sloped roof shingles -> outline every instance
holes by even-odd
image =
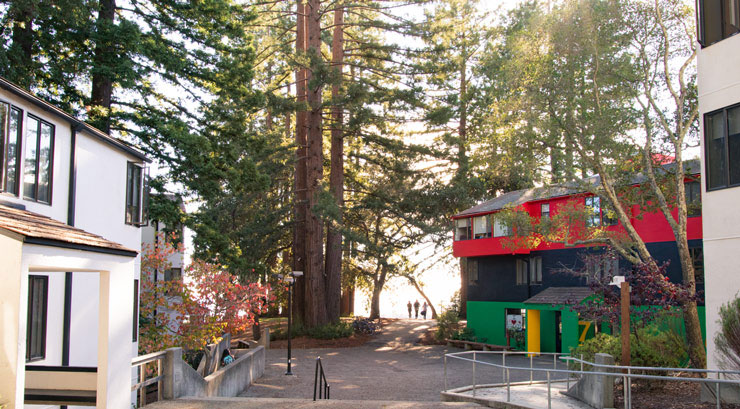
[[[0,228],[13,232],[28,238],[41,239],[56,242],[67,243],[83,247],[111,250],[122,255],[127,253],[134,257],[138,252],[102,237],[68,225],[61,222],[39,214],[0,204]]]

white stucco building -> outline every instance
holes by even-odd
[[[137,352],[138,282],[140,269],[141,221],[145,219],[143,194],[143,170],[147,159],[140,151],[74,118],[0,77],[0,260],[0,381],[0,402],[14,409],[36,405],[94,405],[101,408],[131,408],[131,360]]]
[[[740,250],[740,131],[740,46],[740,11],[740,0],[698,0],[697,5],[700,48],[697,61],[699,106],[701,127],[702,169],[702,199],[705,281],[708,364],[709,368],[718,368],[714,339],[719,327],[717,323],[719,307],[740,294],[740,263],[737,255]]]

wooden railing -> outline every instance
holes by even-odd
[[[139,407],[145,406],[147,402],[146,392],[147,386],[157,383],[157,401],[162,401],[162,385],[163,376],[162,372],[163,362],[166,352],[164,351],[160,351],[140,356],[132,359],[132,367],[139,367],[139,377],[138,382],[132,385],[132,391],[138,391],[139,399]],[[156,370],[156,376],[147,379],[146,364],[157,361]]]

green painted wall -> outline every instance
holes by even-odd
[[[476,336],[480,338],[486,338],[487,343],[498,345],[506,345],[505,316],[507,308],[518,309],[526,308],[523,303],[507,302],[487,302],[469,301],[467,304],[467,326],[475,331]]]
[[[541,352],[556,352],[556,311],[550,310],[540,310],[541,323],[540,328],[540,334]]]

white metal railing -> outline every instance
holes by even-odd
[[[632,379],[639,379],[698,382],[714,384],[716,405],[717,409],[721,409],[720,384],[727,384],[740,386],[740,379],[726,379],[728,375],[740,375],[740,371],[712,370],[688,368],[642,367],[597,364],[580,359],[571,357],[566,354],[551,353],[484,351],[465,351],[461,352],[444,354],[444,391],[448,391],[447,368],[447,359],[450,358],[473,363],[473,376],[472,395],[476,395],[477,382],[476,377],[476,364],[479,364],[501,368],[507,390],[507,402],[510,402],[511,396],[510,388],[512,384],[510,376],[510,371],[528,371],[530,375],[530,383],[534,383],[533,378],[533,372],[546,372],[548,408],[552,408],[551,399],[551,392],[552,374],[566,374],[566,379],[555,379],[556,383],[566,381],[569,385],[571,376],[598,375],[622,377],[624,384],[624,400],[626,409],[631,409],[631,385]],[[717,378],[702,378],[641,374],[632,373],[636,370],[646,372],[652,371],[666,372],[710,374],[717,374]],[[530,355],[530,367],[523,367],[506,365],[505,360],[506,355]],[[538,368],[533,366],[532,362],[533,356],[552,355],[554,362],[553,368]],[[570,362],[580,363],[581,370],[557,369],[557,358]],[[502,355],[502,364],[477,360],[479,354],[492,355]],[[583,371],[584,364],[590,366],[595,369],[591,371]],[[596,368],[606,369],[597,371]],[[473,355],[472,359],[466,356]],[[627,371],[620,374],[619,371]],[[722,374],[726,378],[721,379]]]
[[[138,375],[139,374],[138,382],[132,385],[132,391],[138,391],[139,397],[139,407],[145,406],[147,404],[146,395],[146,387],[157,382],[157,400],[162,401],[162,383],[163,377],[162,373],[163,361],[167,351],[160,351],[136,357],[132,359],[132,367],[134,368],[139,367]],[[150,363],[156,361],[157,363],[156,375],[148,380],[146,376],[146,364]]]

